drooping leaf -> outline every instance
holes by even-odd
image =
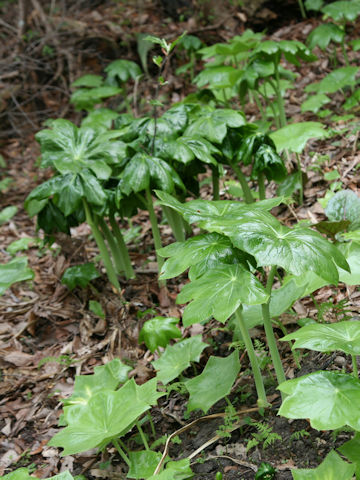
[[[308,97],[301,105],[301,112],[303,113],[307,111],[312,111],[310,112],[316,113],[326,104],[330,102],[331,100],[329,97],[322,93],[320,93]]]
[[[328,17],[330,17],[334,20],[338,22],[345,21],[354,22],[360,14],[360,3],[356,1],[343,0],[341,1],[337,1],[330,4],[322,8],[322,12]]]
[[[202,409],[205,414],[217,401],[229,394],[239,372],[240,368],[239,355],[235,350],[232,354],[224,358],[211,356],[201,374],[185,382],[185,386],[189,392],[190,397],[186,411],[190,412],[196,409]]]
[[[138,388],[132,378],[117,391],[101,391],[90,398],[86,406],[79,410],[77,415],[72,416],[70,424],[58,433],[50,440],[49,445],[64,448],[62,455],[71,455],[77,453],[83,452],[101,445],[105,445],[110,442],[112,438],[116,438],[126,433],[136,419],[143,413],[150,408],[149,404],[139,397]],[[121,406],[121,412],[119,412],[119,406]]]
[[[304,149],[307,142],[313,138],[325,138],[328,134],[320,122],[300,122],[294,124],[288,125],[270,134],[270,136],[274,142],[278,151],[288,150],[300,154]]]
[[[140,332],[139,337],[139,343],[144,342],[149,350],[153,353],[159,346],[166,347],[169,343],[170,339],[177,338],[181,338],[182,335],[176,324],[179,323],[179,319],[175,317],[163,317],[157,316],[145,322]]]
[[[359,67],[349,66],[347,67],[341,67],[333,71],[322,79],[320,82],[308,85],[305,89],[306,92],[314,92],[326,94],[334,93],[339,90],[347,87],[356,86],[356,77]]]
[[[343,427],[347,425],[356,430],[360,430],[360,420],[357,406],[360,400],[360,382],[351,375],[337,372],[323,371],[319,371],[308,375],[281,383],[278,388],[286,395],[278,414],[290,418],[294,418],[298,419],[303,418],[309,419],[312,427],[318,430],[334,430]]]
[[[293,469],[292,471],[293,480],[337,480],[341,478],[343,480],[352,480],[355,470],[355,465],[346,462],[333,450],[331,450],[322,463],[316,469]]]
[[[107,74],[107,83],[111,85],[115,85],[125,83],[130,79],[134,79],[143,73],[140,68],[135,62],[127,60],[121,59],[112,62],[104,69]]]
[[[261,145],[256,152],[254,157],[253,174],[257,176],[261,173],[264,173],[266,177],[269,181],[274,180],[277,182],[281,182],[286,178],[287,174],[287,170],[283,160],[276,152],[274,149],[267,145]]]
[[[6,207],[0,211],[0,225],[2,225],[7,222],[16,214],[18,209],[17,208],[16,206],[10,206]]]
[[[168,345],[160,358],[152,363],[157,372],[157,378],[164,384],[168,383],[179,375],[184,370],[189,367],[191,362],[199,361],[201,352],[207,347],[206,343],[202,342],[201,335],[197,335],[179,342],[173,345]]]
[[[334,195],[329,201],[325,209],[325,212],[330,221],[337,221],[350,220],[349,230],[355,230],[360,228],[360,198],[351,190],[341,190]]]
[[[189,325],[207,320],[213,317],[219,321],[224,323],[236,310],[243,303],[249,305],[266,303],[268,295],[265,291],[260,281],[242,266],[238,265],[220,265],[212,269],[205,273],[199,278],[185,285],[180,293],[177,297],[177,303],[183,303],[192,302],[184,309],[183,320],[183,325]]]
[[[89,262],[81,265],[77,265],[72,267],[67,268],[62,277],[61,282],[66,285],[71,290],[78,286],[84,288],[88,285],[90,281],[95,279],[101,276],[93,263]]]
[[[296,340],[292,348],[306,348],[312,350],[323,352],[340,350],[347,354],[356,355],[360,355],[360,322],[356,321],[344,321],[333,324],[314,324],[305,326],[293,333],[287,335],[280,340],[285,341]]]
[[[316,46],[323,50],[326,49],[330,42],[341,43],[343,40],[345,33],[340,27],[334,24],[330,23],[324,23],[315,28],[310,34],[307,39],[307,42],[310,49],[312,49]]]
[[[28,261],[27,257],[17,257],[5,264],[0,264],[0,295],[3,295],[5,291],[15,283],[22,281],[33,279],[35,275],[32,269],[28,268]]]
[[[161,452],[157,452],[149,450],[144,450],[140,451],[129,452],[130,466],[129,470],[127,474],[127,478],[136,479],[142,479],[146,478],[151,477],[157,466],[161,458]]]

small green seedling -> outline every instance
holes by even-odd
[[[139,343],[144,342],[149,350],[153,353],[160,347],[166,347],[169,343],[171,339],[177,338],[181,338],[182,334],[178,327],[175,326],[179,321],[179,319],[174,317],[165,317],[157,316],[145,322],[139,334]]]
[[[78,286],[85,288],[93,280],[100,277],[100,274],[93,263],[91,262],[67,268],[62,277],[61,282],[65,285],[71,290]]]
[[[35,275],[34,271],[28,267],[28,257],[17,257],[4,264],[0,264],[0,295],[3,295],[6,290],[16,283],[19,282],[33,279]]]

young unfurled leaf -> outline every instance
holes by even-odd
[[[313,324],[305,326],[293,333],[281,338],[281,341],[285,341],[296,340],[291,348],[305,348],[316,351],[325,352],[340,350],[347,354],[354,355],[360,355],[360,321],[344,321],[333,324]]]
[[[64,448],[62,455],[71,455],[77,453],[83,452],[101,445],[105,445],[113,439],[125,434],[133,424],[135,420],[151,406],[147,401],[143,399],[139,393],[139,387],[135,383],[133,379],[131,379],[117,391],[101,391],[90,397],[89,401],[83,408],[78,410],[76,415],[71,415],[71,423],[52,438],[48,445]]]
[[[334,20],[338,22],[347,21],[351,22],[355,21],[360,14],[360,3],[356,1],[342,0],[344,1],[337,1],[330,4],[322,8],[322,12],[328,17],[330,17]]]
[[[28,261],[27,257],[17,257],[5,264],[0,264],[0,295],[3,295],[4,292],[15,283],[22,281],[33,279],[35,275],[32,269],[27,266]]]
[[[327,205],[325,212],[330,221],[335,221],[350,220],[349,230],[355,230],[360,228],[360,198],[351,190],[341,190],[334,195],[330,200]]]
[[[326,49],[330,42],[341,43],[343,40],[345,33],[341,28],[334,24],[330,23],[324,23],[315,28],[310,34],[307,39],[310,50],[317,46],[324,51]]]
[[[189,367],[191,362],[195,361],[199,361],[201,352],[208,346],[206,343],[202,342],[201,335],[197,335],[179,342],[173,345],[168,345],[160,358],[152,363],[157,372],[157,378],[164,384],[168,383],[179,375],[184,370]]]
[[[211,356],[201,374],[185,382],[185,386],[189,392],[190,396],[187,408],[188,412],[198,409],[202,409],[205,413],[219,400],[229,394],[239,372],[240,368],[239,355],[235,350],[232,354],[224,358]]]
[[[279,151],[287,150],[301,154],[304,149],[307,142],[313,138],[325,138],[328,134],[320,122],[300,122],[294,124],[288,125],[270,134],[270,135],[276,146],[276,150]]]
[[[230,264],[235,262],[239,257],[239,251],[232,246],[231,242],[228,238],[213,232],[212,234],[205,234],[196,236],[189,239],[185,242],[176,242],[165,247],[157,251],[160,256],[168,259],[163,265],[160,276],[165,279],[176,277],[190,267],[189,278],[192,280],[207,272],[211,268],[219,264]]]
[[[293,469],[292,471],[293,480],[339,480],[337,479],[346,480],[352,480],[356,467],[354,464],[350,464],[341,459],[341,457],[333,450],[331,450],[322,463],[316,469]]]
[[[334,430],[343,427],[347,425],[356,430],[360,430],[360,418],[358,414],[358,407],[360,400],[360,382],[350,375],[337,372],[323,371],[320,371],[298,378],[281,383],[278,388],[287,395],[282,404],[278,414],[290,418],[294,418],[298,419],[303,418],[309,419],[312,427],[318,430]]]
[[[157,466],[161,458],[161,452],[157,452],[149,450],[144,450],[140,451],[129,452],[130,466],[129,470],[127,474],[127,478],[136,479],[142,479],[151,477]]]
[[[275,149],[267,145],[261,145],[255,154],[254,158],[254,162],[252,174],[256,176],[263,172],[269,181],[274,180],[277,182],[281,182],[286,178],[287,174],[287,170],[283,160],[276,152]]]
[[[107,76],[106,82],[110,85],[114,85],[121,84],[126,82],[130,79],[134,79],[143,73],[140,68],[135,62],[127,60],[122,59],[120,60],[116,60],[110,63],[105,69]]]
[[[62,277],[61,282],[66,285],[67,285],[70,290],[72,290],[77,286],[84,288],[88,285],[90,281],[95,279],[99,277],[100,275],[93,263],[89,262],[84,264],[71,267],[67,268],[65,272]]]
[[[183,324],[187,326],[195,323],[199,323],[213,317],[219,321],[224,323],[237,309],[243,303],[249,305],[260,304],[265,303],[268,299],[268,295],[258,279],[242,266],[238,265],[220,265],[212,269],[205,273],[199,278],[185,285],[180,293],[177,297],[177,303],[183,303],[192,302],[184,309],[183,320]]]
[[[306,92],[313,92],[329,94],[337,91],[346,87],[356,86],[356,76],[359,70],[359,67],[349,66],[347,67],[341,67],[333,71],[325,77],[319,82],[308,85],[305,89]]]
[[[181,332],[176,325],[179,321],[179,319],[175,317],[163,317],[157,316],[145,322],[140,332],[139,337],[139,343],[144,342],[149,350],[153,353],[159,346],[166,347],[169,343],[170,339],[177,338],[181,338]]]

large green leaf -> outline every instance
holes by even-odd
[[[216,233],[206,234],[196,236],[189,239],[185,242],[176,242],[165,247],[156,252],[163,258],[170,257],[164,264],[160,274],[161,278],[166,279],[176,277],[190,267],[189,277],[191,280],[200,276],[215,266],[222,263],[229,264],[233,263],[238,257],[237,251],[232,245],[230,240],[222,235]]]
[[[219,321],[224,323],[236,310],[242,303],[250,305],[257,304],[261,304],[267,302],[268,296],[259,280],[241,265],[219,265],[205,273],[199,278],[185,285],[180,293],[177,297],[177,303],[183,303],[192,302],[184,309],[183,320],[184,325],[189,325],[207,320],[213,317]]]
[[[3,295],[5,291],[15,283],[22,281],[29,280],[34,278],[34,271],[27,266],[28,262],[28,257],[17,257],[5,264],[0,264],[0,295]]]
[[[305,89],[306,92],[313,92],[329,94],[330,93],[334,93],[339,90],[347,87],[356,86],[356,76],[359,70],[359,67],[350,66],[346,67],[341,67],[333,71],[325,77],[319,82],[308,85]]]
[[[176,325],[179,321],[179,319],[175,317],[163,317],[157,316],[145,322],[140,332],[139,337],[139,342],[144,342],[149,350],[153,353],[159,346],[164,347],[168,345],[170,340],[174,338],[179,338],[182,336],[181,332]]]
[[[280,340],[285,341],[296,340],[292,348],[305,348],[317,351],[324,352],[340,350],[347,354],[354,355],[360,355],[360,322],[356,321],[344,321],[333,324],[313,324],[305,326],[293,333],[287,335]]]
[[[160,358],[152,363],[157,372],[157,378],[164,384],[168,383],[179,375],[184,370],[190,366],[191,362],[199,361],[201,353],[208,345],[202,341],[201,335],[197,335],[179,342],[173,345],[168,345]]]
[[[308,141],[313,138],[324,138],[328,136],[328,134],[320,122],[300,122],[294,124],[288,125],[270,134],[270,135],[276,146],[277,151],[289,150],[289,151],[301,154]]]
[[[348,272],[342,269],[339,269],[339,280],[349,285],[360,285],[360,244],[357,242],[351,242],[349,243],[342,243],[338,244],[338,249],[342,252],[348,263],[350,267],[351,273]]]
[[[198,135],[204,137],[211,142],[220,144],[226,135],[228,127],[234,127],[234,128],[242,126],[246,123],[242,113],[231,109],[214,109],[216,110],[205,111],[202,115],[189,125],[185,131],[185,135],[188,136]]]
[[[360,14],[360,2],[356,1],[344,0],[342,1],[337,1],[330,4],[322,8],[322,12],[327,16],[338,22],[347,21],[351,22],[355,21]]]
[[[188,412],[198,409],[202,409],[205,413],[219,400],[229,394],[239,372],[240,368],[239,355],[235,350],[232,354],[224,358],[211,356],[201,374],[185,382],[185,386],[189,392],[190,396],[187,408]]]
[[[356,430],[360,430],[360,419],[358,410],[358,406],[360,401],[360,384],[359,380],[350,375],[337,372],[319,371],[308,375],[281,383],[278,388],[286,395],[278,414],[290,418],[294,418],[298,419],[303,418],[309,419],[312,427],[318,430],[334,430],[343,427],[347,425]]]
[[[256,152],[254,158],[253,175],[259,176],[260,173],[263,173],[269,181],[274,180],[277,182],[281,182],[286,178],[287,174],[287,170],[283,160],[276,152],[275,150],[268,145],[261,145]]]
[[[330,221],[337,221],[348,220],[351,222],[349,226],[349,230],[355,230],[360,228],[360,199],[356,193],[351,190],[341,190],[334,195],[329,201],[326,207],[325,212]]]
[[[137,479],[142,479],[147,478],[151,476],[155,470],[162,456],[161,452],[157,452],[150,450],[144,450],[140,451],[129,452],[130,467],[126,478]]]
[[[80,88],[71,95],[70,102],[75,105],[76,110],[86,110],[91,111],[95,105],[99,104],[105,99],[110,97],[115,96],[122,92],[122,90],[115,86],[108,86],[104,85],[99,87],[93,88]]]
[[[341,459],[341,457],[333,450],[331,450],[322,463],[316,469],[304,469],[292,470],[293,480],[350,480],[352,479],[356,468],[354,464],[350,464]]]
[[[310,34],[307,39],[310,50],[317,46],[323,50],[326,49],[330,42],[341,43],[343,40],[345,33],[340,27],[334,24],[330,23],[324,23],[315,28]]]
[[[83,452],[100,445],[109,443],[112,439],[124,434],[127,430],[140,415],[150,408],[150,404],[142,398],[133,379],[131,379],[117,391],[101,391],[91,397],[85,407],[78,411],[77,415],[72,416],[70,424],[54,436],[49,443],[49,445],[64,448],[62,455],[71,455],[77,453]]]
[[[229,66],[217,66],[213,67],[209,66],[203,70],[194,78],[194,82],[198,87],[202,87],[208,84],[210,89],[218,89],[229,88],[233,87],[241,76],[242,75],[242,71],[236,68]]]
[[[356,468],[356,479],[359,480],[360,478],[360,434],[358,431],[352,439],[345,443],[340,447],[338,449],[341,453],[343,455],[349,460],[355,464]]]
[[[135,62],[127,60],[122,59],[116,60],[110,63],[104,70],[107,74],[107,83],[113,85],[119,82],[120,84],[126,82],[130,79],[134,79],[143,73],[140,68]]]

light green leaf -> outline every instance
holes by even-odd
[[[354,355],[360,355],[360,322],[356,321],[344,321],[333,324],[314,324],[305,326],[293,333],[281,338],[281,341],[285,341],[296,340],[292,348],[305,348],[316,351],[325,352],[340,350],[347,354]]]
[[[205,273],[199,278],[185,285],[180,293],[177,297],[177,303],[181,303],[192,302],[184,309],[183,320],[183,324],[187,326],[195,323],[199,323],[213,317],[219,321],[224,323],[236,310],[242,303],[249,305],[266,303],[268,296],[259,280],[248,271],[242,265],[219,265]]]
[[[310,112],[316,113],[326,104],[330,102],[331,100],[329,97],[324,94],[316,94],[307,98],[301,105],[301,112],[303,113],[307,111],[312,111]]]
[[[190,412],[196,409],[202,409],[205,413],[219,400],[229,394],[239,372],[240,368],[239,355],[235,350],[232,354],[224,358],[211,356],[208,361],[202,373],[194,378],[185,382],[185,386],[189,392],[190,397],[186,411]]]
[[[149,350],[153,353],[159,346],[166,347],[169,343],[170,339],[177,338],[181,338],[182,335],[180,330],[176,326],[177,323],[179,323],[179,319],[175,317],[165,317],[157,316],[145,322],[140,332],[139,337],[139,343],[144,342]]]
[[[322,463],[316,469],[304,469],[292,470],[293,480],[351,480],[355,471],[355,465],[346,462],[333,450],[331,450]]]
[[[316,46],[323,50],[327,48],[330,42],[341,43],[343,40],[345,33],[340,27],[334,24],[330,23],[324,23],[315,28],[310,34],[307,39],[307,43],[310,49],[312,49]]]
[[[351,222],[349,226],[349,230],[356,230],[360,228],[360,199],[354,191],[350,190],[341,190],[334,195],[329,201],[325,209],[325,212],[330,221],[335,221],[348,220]]]
[[[305,0],[305,6],[307,10],[310,10],[319,11],[323,5],[324,1],[322,0]]]
[[[143,450],[141,451],[129,452],[130,466],[129,470],[126,478],[138,479],[142,479],[147,478],[151,476],[155,470],[162,456],[161,452],[157,452],[149,450]]]
[[[347,67],[342,67],[334,70],[319,82],[308,85],[305,89],[306,93],[311,91],[319,93],[334,93],[339,90],[347,87],[356,86],[356,77],[359,67],[349,66]]]
[[[0,480],[32,480],[36,477],[30,475],[28,468],[19,468],[14,471],[10,473],[3,476],[0,476]],[[58,474],[56,475],[43,480],[75,480],[72,476],[69,471],[65,471]]]
[[[348,1],[345,0],[341,1],[337,1],[323,7],[322,10],[326,17],[330,17],[334,20],[338,22],[345,21],[354,22],[360,14],[360,3],[356,1]]]
[[[113,121],[118,117],[118,113],[112,110],[105,108],[99,108],[90,112],[83,120],[81,124],[82,127],[92,128],[93,130],[102,131],[106,131],[111,128]]]
[[[116,60],[112,62],[104,69],[107,74],[107,82],[111,85],[116,85],[118,80],[119,84],[126,82],[130,79],[134,79],[143,73],[140,68],[135,62],[127,60],[122,59],[120,60]]]
[[[0,211],[0,225],[4,225],[3,224],[8,222],[17,212],[17,210],[18,210],[16,206],[9,206]]]
[[[339,280],[349,285],[360,285],[360,244],[354,241],[349,243],[342,243],[338,244],[338,249],[342,252],[350,267],[351,273],[339,268]]]
[[[119,94],[123,91],[120,88],[113,86],[102,86],[94,88],[81,88],[77,90],[71,95],[70,99],[70,103],[75,105],[76,110],[86,110],[91,111],[94,107],[96,105],[100,103],[105,99]]]
[[[105,318],[105,313],[101,305],[98,301],[92,300],[90,300],[89,303],[89,310],[91,311],[97,316],[103,319]]]
[[[6,250],[10,255],[14,255],[19,251],[23,251],[28,250],[30,246],[35,242],[34,238],[28,237],[23,237],[19,239],[12,242],[6,249]]]
[[[301,154],[310,138],[324,138],[328,136],[328,134],[320,122],[300,122],[294,124],[288,125],[270,134],[270,135],[276,146],[277,151],[289,150],[289,151]]]
[[[85,87],[92,88],[99,87],[101,86],[103,82],[103,78],[99,75],[89,74],[87,74],[80,77],[71,84],[71,87]]]
[[[67,268],[62,277],[61,282],[62,283],[68,286],[69,289],[72,290],[77,286],[84,288],[88,285],[90,281],[99,277],[100,275],[98,271],[93,263],[89,262],[84,264],[71,267]]]
[[[109,443],[112,439],[117,437],[126,433],[136,419],[143,413],[150,408],[149,404],[139,397],[138,388],[132,378],[116,392],[110,391],[101,391],[90,398],[86,406],[79,410],[77,415],[72,416],[70,424],[54,436],[49,443],[50,446],[61,447],[63,448],[62,456],[83,452],[95,447]],[[119,406],[121,406],[121,412],[119,412]]]
[[[160,358],[152,363],[157,372],[157,378],[164,384],[168,383],[179,375],[184,370],[190,366],[191,362],[199,361],[201,352],[208,346],[206,343],[202,342],[201,335],[197,335],[179,342],[171,346],[169,344]]]
[[[360,89],[358,89],[354,91],[351,96],[347,98],[347,99],[343,105],[344,110],[350,110],[358,106],[360,102]]]
[[[226,135],[228,127],[236,128],[245,125],[245,119],[242,113],[240,112],[228,109],[214,109],[216,110],[205,111],[201,116],[188,126],[185,131],[185,135],[188,136],[198,135],[204,137],[211,142],[220,144]]]
[[[17,257],[5,264],[0,264],[0,295],[3,295],[5,291],[15,283],[22,281],[29,280],[34,278],[34,273],[32,269],[27,267],[28,261],[27,257]]]
[[[304,418],[309,419],[312,427],[318,430],[334,430],[343,427],[347,425],[356,430],[360,430],[360,418],[358,412],[358,407],[360,400],[360,382],[351,375],[336,372],[324,371],[319,371],[308,375],[281,383],[278,388],[287,395],[279,411],[279,414],[288,418],[294,418],[299,419]]]
[[[343,455],[350,461],[354,463],[356,467],[356,479],[358,480],[360,477],[360,434],[358,431],[352,439],[345,443],[340,447],[338,449],[341,453]]]
[[[186,458],[181,460],[175,461],[169,461],[166,466],[165,470],[156,475],[153,475],[146,480],[183,480],[191,478],[194,476],[190,466],[190,460]]]
[[[193,81],[198,87],[202,87],[208,85],[210,89],[216,89],[231,88],[235,85],[238,80],[242,75],[242,71],[239,69],[230,66],[226,66],[217,66],[213,67],[209,66],[203,70],[195,77]]]

